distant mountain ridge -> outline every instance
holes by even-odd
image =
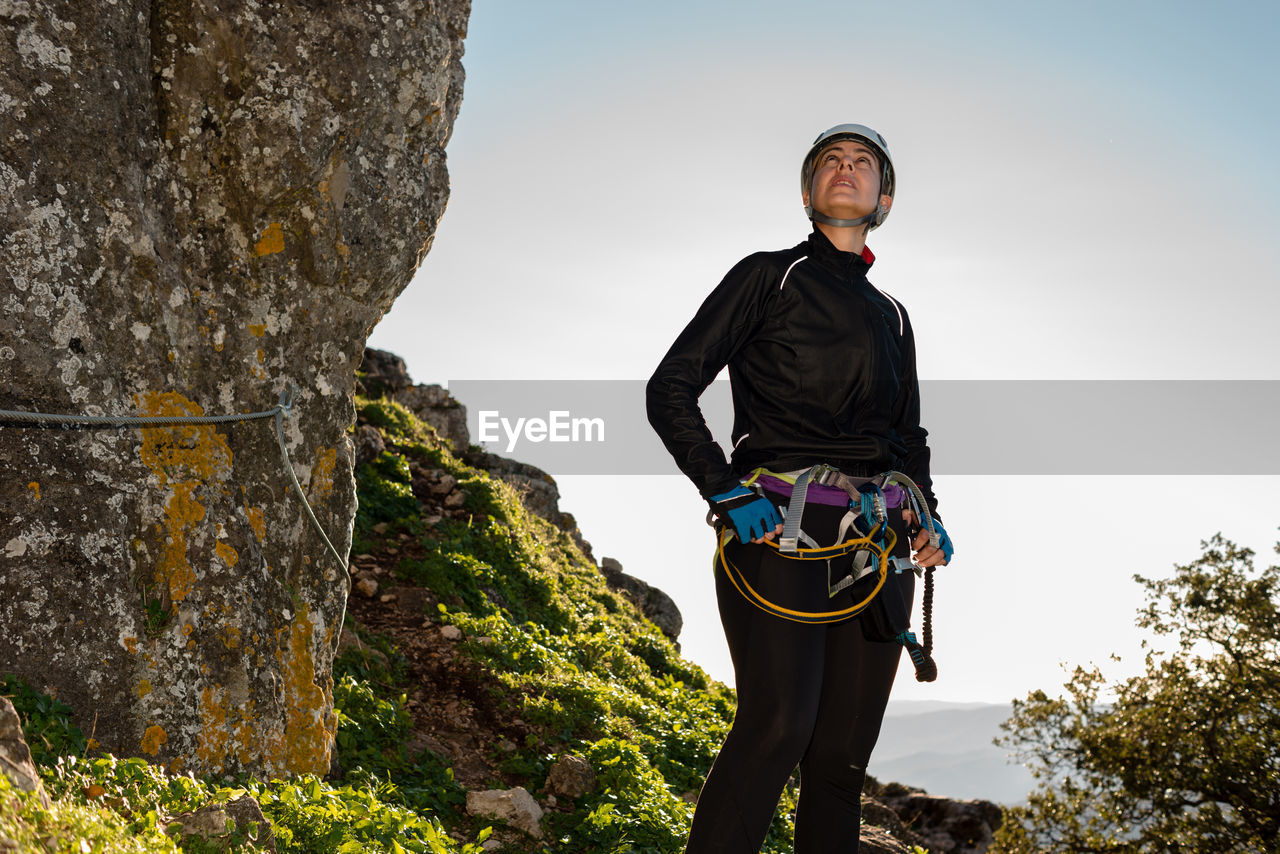
[[[869,773],[879,779],[908,780],[932,794],[959,799],[984,799],[1007,805],[1023,803],[1034,782],[1029,770],[1011,760],[1006,750],[993,744],[993,739],[1000,735],[1000,724],[1012,714],[1009,704],[953,703],[942,701],[899,701],[890,703],[876,748],[869,764]]]

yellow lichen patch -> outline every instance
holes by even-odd
[[[157,565],[157,578],[167,582],[169,595],[172,602],[184,601],[199,580],[187,557],[187,536],[205,516],[204,508],[192,495],[197,484],[189,482],[174,484],[174,492],[166,504],[164,529],[168,532]]]
[[[254,702],[250,700],[242,705],[234,705],[226,688],[218,686],[207,686],[201,692],[200,707],[201,727],[196,748],[196,756],[206,771],[213,773],[225,771],[233,760],[241,766],[255,764],[258,758],[276,749],[277,738],[272,735],[270,722],[258,721]]]
[[[168,768],[169,773],[173,775],[180,774],[185,764],[183,757],[180,756],[175,758],[169,763]]]
[[[217,432],[213,425],[185,425],[187,426],[143,428],[142,460],[160,477],[162,484],[188,480],[212,480],[231,464],[231,454],[224,437]],[[204,414],[202,407],[175,392],[147,392],[137,396],[137,404],[142,414],[152,416],[199,416]]]
[[[189,595],[198,578],[187,556],[188,538],[204,518],[205,509],[195,496],[196,488],[228,479],[231,473],[232,455],[224,437],[210,425],[188,425],[184,426],[143,428],[140,454],[142,461],[155,475],[161,485],[170,487],[172,491],[165,505],[164,518],[161,523],[160,552],[155,566],[156,582],[166,585],[171,601],[180,602]],[[203,415],[203,407],[174,392],[148,392],[137,396],[137,404],[142,414],[160,416]]]
[[[153,689],[149,680],[144,679],[138,683],[135,689],[135,693],[138,698],[143,698],[150,694]]]
[[[339,241],[336,245],[336,250],[339,256],[345,259],[349,258],[350,254],[350,247],[346,244]]]
[[[41,496],[39,482],[33,481],[28,484],[28,489],[31,490],[36,501],[40,500]]]
[[[163,728],[157,725],[151,725],[145,732],[141,743],[141,747],[143,751],[153,756],[157,754],[162,746],[167,742],[167,735]]]
[[[307,607],[303,605],[289,629],[288,648],[281,652],[284,675],[285,728],[283,750],[284,770],[296,774],[324,774],[329,766],[329,747],[336,733],[337,720],[333,710],[331,693],[316,684],[312,637],[314,624]]]
[[[256,350],[256,362],[247,365],[253,377],[260,380],[266,380],[268,375],[264,368],[266,354],[263,349]]]
[[[254,254],[260,257],[281,252],[285,247],[282,225],[278,222],[267,225],[254,247]]]
[[[250,526],[259,542],[261,543],[265,541],[266,531],[264,513],[261,508],[251,507],[246,507],[245,512]]]
[[[215,551],[218,557],[229,567],[234,567],[238,561],[238,554],[234,548],[223,542],[218,542],[215,546]]]
[[[200,704],[201,727],[196,750],[196,754],[208,771],[220,770],[228,754],[230,735],[227,729],[228,705],[225,689],[209,686],[202,689]]]
[[[223,625],[219,632],[219,637],[227,649],[232,650],[239,648],[241,641],[241,631],[238,627],[229,625]]]
[[[332,493],[334,484],[334,473],[336,465],[336,448],[321,448],[317,451],[312,473],[310,488],[312,500],[321,501],[325,499]]]
[[[252,335],[259,338],[264,336],[266,332],[266,324],[248,324],[248,328]]]
[[[121,639],[122,644],[129,654],[136,654],[137,650],[137,638],[134,636],[126,636]]]

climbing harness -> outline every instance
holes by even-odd
[[[346,561],[340,556],[315,515],[305,495],[294,471],[284,438],[283,419],[291,414],[297,388],[291,381],[282,391],[277,405],[271,409],[251,413],[208,416],[101,416],[46,413],[0,409],[0,423],[9,422],[24,424],[51,425],[65,429],[80,427],[88,428],[135,427],[139,428],[217,424],[274,418],[277,443],[280,449],[285,469],[312,525],[342,569],[346,570]]]
[[[806,624],[829,624],[857,616],[878,601],[882,606],[875,622],[884,627],[884,639],[902,643],[915,667],[917,681],[934,681],[938,672],[932,657],[933,566],[924,569],[923,619],[922,626],[923,644],[909,628],[910,616],[897,589],[896,577],[906,570],[919,576],[922,570],[907,558],[892,556],[898,537],[888,523],[888,509],[909,508],[917,521],[910,531],[927,530],[930,544],[938,548],[945,533],[932,516],[923,493],[913,480],[899,471],[888,471],[871,478],[853,477],[829,465],[820,464],[792,474],[780,474],[757,468],[742,486],[778,492],[790,485],[791,498],[784,511],[783,532],[777,543],[767,539],[762,545],[793,561],[827,560],[829,598],[874,573],[875,584],[863,598],[845,607],[831,610],[800,610],[772,601],[757,591],[725,553],[725,547],[736,535],[720,521],[716,562],[740,594],[758,608],[780,618]],[[801,528],[804,507],[810,501],[831,505],[838,503],[848,507],[833,545],[822,547]],[[833,574],[833,559],[853,555],[849,571]],[[828,487],[818,496],[810,492],[814,486]],[[886,586],[893,586],[893,595],[886,596]]]

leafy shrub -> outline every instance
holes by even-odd
[[[437,819],[424,816],[408,808],[387,803],[391,783],[376,788],[332,787],[311,776],[292,781],[250,786],[249,791],[260,801],[264,814],[274,823],[279,854],[363,854],[367,852],[427,852],[431,854],[480,854],[482,841],[489,835],[482,832],[476,843],[459,845],[448,836]]]
[[[69,799],[54,800],[49,808],[44,808],[33,793],[16,791],[5,774],[0,774],[0,838],[13,842],[13,847],[4,849],[19,852],[52,852],[72,854],[175,854],[180,849],[153,823],[131,821],[113,809]]]
[[[109,756],[91,760],[63,756],[46,777],[46,787],[55,801],[55,812],[43,821],[66,821],[56,817],[66,813],[81,823],[91,818],[109,844],[99,851],[172,851],[178,849],[164,846],[155,832],[166,825],[168,816],[249,794],[259,801],[265,816],[272,822],[279,854],[344,854],[351,852],[425,852],[432,854],[477,854],[487,833],[482,832],[475,843],[460,845],[448,836],[438,818],[412,805],[395,784],[366,775],[355,785],[334,786],[311,776],[288,781],[244,781],[238,786],[219,786],[187,776],[171,775],[139,758],[119,759]],[[114,835],[152,839],[157,848],[117,848]],[[247,845],[230,850],[247,852],[257,850]],[[185,843],[192,854],[200,843]],[[386,710],[379,708],[376,714],[386,716]]]
[[[606,849],[629,850],[664,852],[681,850],[692,814],[692,807],[669,789],[665,779],[651,764],[638,745],[615,738],[606,738],[593,743],[586,751],[586,757],[598,774],[599,792],[584,805],[592,809],[581,824],[569,831],[573,850],[594,850],[593,845],[603,845]]]
[[[359,415],[372,425],[386,433],[398,438],[413,438],[420,439],[429,434],[434,435],[433,430],[414,416],[407,408],[393,401],[383,398],[366,398],[356,397],[356,405]]]
[[[335,683],[334,702],[338,717],[337,752],[346,782],[380,790],[386,802],[428,813],[450,814],[465,802],[465,793],[455,781],[451,770],[443,759],[430,751],[411,757],[404,745],[411,729],[411,720],[403,694],[394,697],[380,696],[372,685],[347,676]]]
[[[33,760],[38,765],[51,765],[58,756],[66,754],[83,754],[87,748],[87,740],[80,729],[72,723],[70,707],[55,698],[37,691],[15,676],[6,673],[0,680],[0,695],[9,697],[22,720],[24,737],[31,751]]]

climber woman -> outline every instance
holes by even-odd
[[[926,432],[921,426],[914,338],[905,308],[866,279],[875,257],[865,245],[867,233],[884,222],[893,203],[897,177],[883,136],[862,124],[841,124],[818,135],[801,162],[801,199],[814,227],[806,241],[789,249],[752,254],[733,267],[663,357],[647,386],[648,419],[681,469],[696,485],[722,527],[716,577],[719,610],[734,665],[738,704],[735,720],[700,794],[686,852],[758,853],[785,784],[799,765],[800,791],[795,821],[796,854],[858,850],[861,789],[902,650],[894,614],[909,613],[914,575],[885,573],[881,557],[928,568],[948,562],[951,545],[935,516]],[[727,364],[734,407],[732,462],[712,438],[697,403],[701,393]],[[830,560],[798,561],[801,541],[813,551],[861,536],[884,549],[859,552],[878,572],[867,571],[845,552]],[[888,470],[919,487],[914,493],[883,482]],[[879,506],[883,525],[870,531],[876,520],[856,510]]]

